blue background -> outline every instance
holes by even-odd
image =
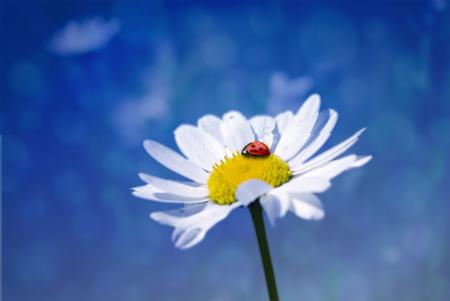
[[[183,1],[24,1],[3,0],[1,4],[1,121],[3,168],[3,300],[78,300],[266,300],[266,290],[249,212],[241,208],[211,230],[201,244],[185,252],[175,249],[170,239],[172,229],[149,220],[149,212],[172,208],[132,197],[129,188],[141,184],[136,173],[143,171],[169,178],[177,177],[148,157],[141,144],[147,137],[175,147],[172,132],[179,123],[194,123],[203,114],[237,109],[249,116],[297,108],[309,93],[321,93],[324,107],[337,108],[341,116],[329,145],[339,142],[364,125],[369,129],[351,152],[375,156],[366,167],[345,174],[335,180],[332,188],[321,196],[326,208],[325,220],[310,223],[290,215],[267,229],[282,300],[396,300],[450,300],[450,173],[450,13],[445,0],[425,2],[403,1],[358,1],[258,2],[218,1],[188,5]],[[48,47],[53,35],[72,20],[81,21],[98,16],[120,22],[120,30],[102,48],[78,54],[57,54]],[[291,94],[276,85],[284,76],[290,81],[301,76],[300,87]]]

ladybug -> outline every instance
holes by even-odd
[[[270,155],[270,151],[269,147],[265,144],[261,142],[257,141],[248,144],[242,149],[241,154],[245,156],[254,157],[266,157]]]

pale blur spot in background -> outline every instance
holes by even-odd
[[[81,21],[71,21],[60,30],[54,34],[49,44],[49,49],[59,55],[75,55],[97,50],[105,47],[112,37],[117,34],[120,28],[120,22],[116,20],[105,21],[98,17]]]

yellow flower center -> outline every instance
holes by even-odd
[[[273,154],[265,157],[253,157],[241,155],[237,151],[231,158],[225,157],[220,163],[215,165],[210,175],[207,183],[209,191],[209,198],[214,202],[221,205],[228,205],[235,202],[235,192],[241,183],[251,179],[259,179],[275,187],[279,186],[288,181],[292,174],[287,163],[277,156]]]

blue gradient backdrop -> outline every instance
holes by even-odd
[[[238,1],[188,4],[183,1],[24,1],[2,0],[1,5],[1,131],[3,135],[3,297],[5,301],[36,300],[51,301],[114,300],[266,300],[266,290],[248,210],[238,210],[210,231],[202,243],[189,251],[176,250],[170,240],[171,228],[150,221],[148,213],[171,207],[131,197],[129,188],[141,184],[136,173],[143,171],[164,177],[176,177],[146,155],[141,142],[149,137],[175,148],[172,133],[178,123],[194,123],[202,114],[238,109],[248,116],[297,108],[308,93],[321,93],[324,107],[336,108],[341,116],[329,145],[342,140],[361,127],[369,128],[352,152],[374,155],[373,161],[362,169],[349,172],[334,181],[333,188],[321,196],[326,208],[326,218],[319,222],[306,222],[289,215],[268,232],[282,300],[343,300],[347,301],[450,300],[450,158],[450,4],[444,0],[425,2],[403,1],[311,1],[305,2],[251,1],[243,4]],[[48,45],[69,21],[81,21],[96,17],[117,22],[120,28],[106,42],[79,53],[60,53]]]

